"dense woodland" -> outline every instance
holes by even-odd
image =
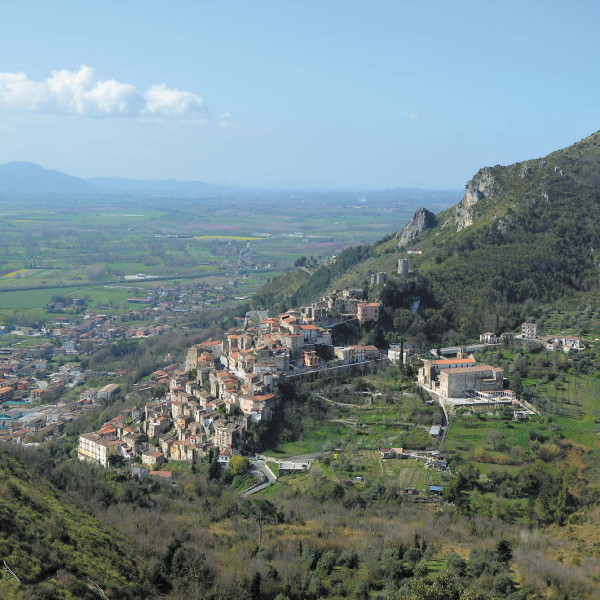
[[[281,497],[276,500],[240,500],[226,483],[212,479],[206,466],[180,477],[175,487],[147,481],[141,482],[72,461],[57,463],[45,453],[20,450],[12,447],[2,449],[2,554],[24,583],[20,587],[4,577],[0,582],[4,598],[50,599],[63,598],[98,598],[88,577],[111,598],[280,598],[360,598],[459,599],[525,598],[547,579],[561,598],[593,597],[592,589],[576,571],[544,558],[539,550],[546,543],[541,532],[532,529],[524,542],[520,528],[491,517],[446,510],[434,512],[429,506],[402,501],[378,485],[361,494],[333,487],[315,469],[311,493],[300,497]],[[522,590],[517,592],[511,560],[518,561]]]

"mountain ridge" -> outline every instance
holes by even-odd
[[[94,186],[82,178],[75,177],[55,170],[46,169],[34,163],[21,161],[15,161],[0,165],[0,191],[6,191],[15,192],[19,191],[28,192],[95,192]]]
[[[287,302],[313,300],[328,291],[358,286],[368,289],[370,301],[388,295],[386,290],[411,282],[411,297],[420,300],[418,312],[413,316],[404,314],[407,302],[391,303],[386,309],[386,328],[389,333],[442,342],[477,336],[483,331],[513,327],[543,308],[554,305],[564,297],[579,298],[591,295],[600,301],[600,133],[596,133],[572,145],[543,157],[503,166],[483,167],[467,182],[465,194],[458,204],[435,215],[436,226],[425,227],[421,208],[405,228],[360,251],[350,249],[339,255],[336,264],[324,265],[309,275],[291,272],[268,284],[257,296],[258,304],[269,305],[269,294],[279,306]],[[390,281],[383,286],[369,286],[369,275],[380,271],[390,273]],[[398,277],[396,265],[398,258],[409,258],[411,274]],[[390,324],[404,322],[402,328]]]
[[[226,192],[226,188],[201,181],[182,181],[174,179],[158,180],[140,180],[116,177],[98,177],[86,178],[76,177],[57,170],[47,169],[33,162],[21,161],[13,161],[0,165],[0,193],[76,193],[99,194],[106,193],[134,193],[155,194],[176,193],[206,195]]]

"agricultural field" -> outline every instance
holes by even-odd
[[[270,192],[261,194],[246,192],[226,197],[196,199],[192,197],[114,197],[108,194],[97,197],[73,198],[46,196],[4,199],[0,232],[3,242],[0,252],[0,312],[9,309],[43,309],[53,294],[88,294],[95,308],[102,304],[120,305],[125,294],[103,287],[127,281],[136,285],[165,280],[237,280],[239,295],[249,296],[267,280],[288,269],[302,256],[313,256],[320,262],[349,246],[370,243],[401,228],[421,201],[418,195],[392,191],[362,195],[354,193],[289,195]],[[456,199],[449,193],[447,199],[442,195],[433,200],[443,209]],[[131,279],[140,274],[149,279]]]
[[[428,406],[416,395],[406,394],[393,398],[386,396],[360,397],[363,403],[354,405],[348,403],[349,398],[347,392],[342,400],[334,394],[329,394],[335,401],[324,394],[316,395],[326,413],[320,418],[304,419],[302,433],[299,439],[281,444],[271,451],[272,455],[283,458],[342,448],[348,450],[376,450],[382,447],[402,447],[412,449],[434,448],[436,441],[427,433],[432,424],[440,422],[441,416],[437,405]]]
[[[368,488],[376,483],[382,484],[388,489],[397,491],[412,488],[421,491],[427,491],[430,485],[443,485],[451,476],[434,469],[425,468],[423,460],[395,459],[382,459],[378,451],[372,450],[356,450],[349,452],[335,453],[330,457],[315,461],[309,473],[281,476],[275,485],[260,493],[266,497],[275,497],[282,493],[311,493],[321,488],[321,493],[326,492],[333,486],[353,486],[359,489]]]
[[[396,367],[384,367],[379,371],[364,377],[339,381],[321,381],[317,384],[309,383],[299,389],[299,399],[305,399],[298,411],[303,411],[301,431],[292,440],[283,442],[263,452],[277,460],[306,455],[327,456],[319,462],[319,467],[328,479],[338,483],[345,479],[363,478],[368,484],[378,481],[389,487],[426,489],[430,485],[441,485],[442,473],[433,469],[425,469],[423,460],[381,459],[379,448],[404,448],[408,450],[435,450],[438,442],[427,433],[432,425],[441,422],[442,415],[438,405],[428,405],[413,389],[409,381],[403,378]],[[282,478],[289,482],[297,476]]]
[[[556,439],[557,431],[543,417],[534,416],[525,422],[515,422],[512,418],[512,410],[505,414],[501,411],[489,412],[462,412],[453,417],[445,440],[444,449],[449,452],[458,454],[467,463],[485,473],[493,471],[514,471],[527,460],[535,458],[532,449],[532,440],[544,442]]]

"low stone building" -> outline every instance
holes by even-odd
[[[487,332],[480,334],[480,335],[479,339],[481,343],[488,344],[495,344],[499,343],[500,339],[494,332]]]
[[[477,391],[499,391],[503,389],[503,379],[504,373],[502,369],[488,365],[478,365],[474,366],[441,370],[439,377],[439,393],[442,398],[460,398]]]
[[[427,387],[434,388],[438,382],[438,378],[442,370],[456,369],[476,366],[476,360],[473,358],[457,358],[452,359],[424,360],[423,365],[418,372],[418,383]]]
[[[149,451],[147,452],[143,452],[141,457],[142,459],[142,464],[151,467],[155,466],[159,466],[167,461],[163,453],[159,451]]]
[[[97,392],[97,397],[100,399],[107,399],[112,397],[116,395],[120,390],[120,385],[116,384],[107,384]]]
[[[310,462],[283,461],[282,461],[278,463],[279,471],[279,476],[290,474],[307,472],[310,470],[311,464]]]

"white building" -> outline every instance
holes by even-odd
[[[486,332],[481,334],[480,335],[480,339],[479,337],[480,342],[487,344],[495,344],[499,343],[500,339],[495,333],[491,332]]]
[[[122,442],[112,437],[104,437],[96,433],[90,433],[80,435],[78,449],[78,460],[83,461],[95,462],[108,469],[110,456],[120,454],[120,447]]]
[[[525,322],[521,324],[521,337],[527,339],[537,339],[537,324]]]

